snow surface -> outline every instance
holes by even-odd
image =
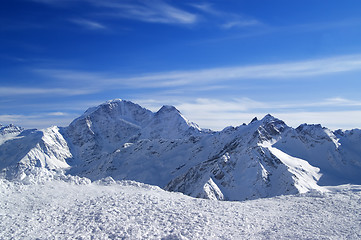
[[[27,175],[28,181],[12,182],[0,178],[0,239],[361,239],[361,186],[353,185],[347,185],[329,188],[328,193],[310,192],[306,194],[291,195],[240,202],[227,202],[197,199],[178,193],[167,192],[157,187],[131,181],[118,181],[108,178],[95,182],[91,182],[85,178],[67,177],[63,175],[63,179],[55,178],[51,173],[39,172],[35,175]]]

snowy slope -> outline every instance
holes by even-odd
[[[279,141],[274,144],[273,146],[287,153],[292,156],[306,160],[312,165],[319,168],[322,175],[318,184],[325,185],[331,185],[349,183],[361,184],[361,135],[360,130],[356,129],[349,131],[343,131],[339,130],[335,132],[330,131],[330,130],[319,125],[312,125],[304,124],[295,129],[288,129]]]
[[[105,103],[95,108],[90,109],[83,114],[80,118],[76,119],[66,128],[62,130],[70,145],[74,158],[69,161],[72,166],[70,173],[88,177],[92,179],[98,179],[102,177],[120,175],[126,175],[127,179],[138,178],[130,173],[126,174],[124,170],[113,173],[119,164],[114,161],[122,150],[134,144],[143,146],[145,142],[151,141],[151,145],[170,139],[177,140],[200,134],[200,129],[194,124],[185,119],[175,107],[164,106],[158,112],[154,113],[139,106],[131,102],[117,99]],[[131,163],[128,168],[137,168],[138,174],[142,175],[146,175],[145,168],[145,159],[141,159],[141,163]],[[150,150],[151,146],[143,154],[151,156],[150,165],[155,166],[152,162],[157,162],[156,156]],[[122,162],[128,160],[124,157],[120,156]],[[138,160],[144,155],[138,154]],[[142,165],[140,168],[135,165]],[[150,173],[153,169],[149,168]],[[168,170],[165,174],[169,174]]]
[[[69,167],[66,160],[72,157],[72,155],[69,150],[67,143],[59,131],[58,127],[52,127],[42,130],[26,130],[22,131],[15,137],[0,145],[0,162],[1,176],[5,177],[9,179],[16,178],[21,178],[22,172],[36,168],[34,167],[50,169],[65,169]]]
[[[0,239],[278,239],[361,239],[361,233],[361,187],[347,185],[332,189],[327,193],[312,193],[246,201],[242,202],[225,202],[196,199],[177,193],[170,193],[153,186],[128,181],[116,183],[109,178],[97,183],[86,181],[81,182],[70,179],[66,181],[48,181],[41,184],[26,184],[9,182],[5,180],[0,180]]]
[[[19,178],[22,172],[32,171],[36,168],[63,170],[72,175],[97,180],[110,176],[116,180],[132,180],[158,186],[167,190],[180,192],[195,197],[224,200],[241,200],[301,193],[313,190],[327,191],[319,185],[350,183],[361,184],[361,131],[356,129],[348,131],[331,131],[318,125],[302,125],[295,129],[288,126],[281,120],[269,115],[260,120],[254,119],[250,124],[237,127],[228,127],[219,132],[205,131],[186,119],[177,109],[171,106],[163,106],[158,112],[154,113],[130,101],[116,99],[89,109],[67,127],[63,128],[54,127],[41,130],[22,130],[12,126],[13,130],[3,131],[4,140],[0,145],[0,167],[3,176],[8,179]]]
[[[212,149],[218,149],[217,152],[206,160],[189,169],[186,173],[174,179],[167,185],[165,189],[173,191],[179,191],[191,196],[198,197],[211,198],[219,189],[222,194],[220,199],[231,200],[237,200],[254,199],[262,197],[270,197],[285,194],[289,194],[302,193],[311,190],[325,191],[317,185],[317,181],[320,177],[318,169],[311,166],[304,160],[293,158],[282,152],[276,149],[271,147],[271,143],[281,138],[283,132],[289,128],[285,123],[269,115],[268,115],[260,121],[256,120],[246,126],[244,125],[237,128],[227,128],[223,131],[219,133],[212,139],[213,143]],[[209,188],[209,182],[211,182],[215,191],[208,197],[206,193]]]
[[[146,139],[178,139],[186,137],[198,135],[201,131],[198,125],[187,120],[175,107],[171,106],[163,106],[159,111],[155,113],[152,119],[144,129],[142,129],[142,133],[141,138]]]
[[[133,138],[136,139],[142,127],[152,118],[153,114],[152,112],[143,108],[138,105],[128,101],[124,101],[117,99],[115,100],[106,102],[97,107],[88,109],[82,116],[74,120],[68,127],[63,129],[63,133],[71,143],[72,150],[75,154],[75,158],[89,163],[97,159],[97,156],[114,151],[117,147]]]
[[[21,127],[15,126],[11,124],[7,126],[2,126],[0,123],[0,144],[2,144],[8,140],[10,140],[16,137],[23,129]]]

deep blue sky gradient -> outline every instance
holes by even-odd
[[[155,111],[164,104],[174,105],[184,113],[186,117],[204,127],[220,129],[228,125],[238,125],[256,116],[261,117],[269,112],[294,126],[304,122],[321,123],[331,128],[348,128],[361,127],[361,77],[361,2],[356,0],[342,1],[270,1],[264,0],[250,1],[231,0],[227,1],[103,0],[3,0],[0,4],[0,124],[14,123],[26,127],[46,127],[52,125],[66,125],[89,107],[114,98],[129,99]],[[292,71],[284,73],[288,68]]]

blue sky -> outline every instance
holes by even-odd
[[[131,100],[156,112],[162,105],[174,105],[189,119],[203,127],[218,130],[230,125],[236,126],[249,121],[255,116],[260,117],[270,113],[295,127],[302,123],[319,123],[332,129],[361,128],[361,19],[360,14],[361,2],[354,0],[343,1],[235,0],[223,1],[105,0],[2,0],[0,10],[0,124],[14,123],[29,128],[41,128],[53,125],[65,126],[88,108],[114,98]]]

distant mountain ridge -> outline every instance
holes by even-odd
[[[283,121],[268,114],[261,120],[253,119],[250,123],[235,127],[228,127],[220,131],[203,130],[196,124],[189,121],[174,106],[163,106],[158,112],[154,113],[130,101],[115,99],[89,109],[67,127],[55,127],[39,130],[27,130],[14,126],[0,126],[0,175],[11,180],[20,180],[33,169],[38,168],[54,171],[60,171],[94,180],[111,177],[117,180],[127,179],[159,186],[170,191],[177,191],[195,197],[223,200],[241,200],[307,192],[311,190],[324,191],[323,185],[331,185],[347,183],[361,184],[361,129],[332,131],[319,125],[302,124],[297,128],[288,127]]]

